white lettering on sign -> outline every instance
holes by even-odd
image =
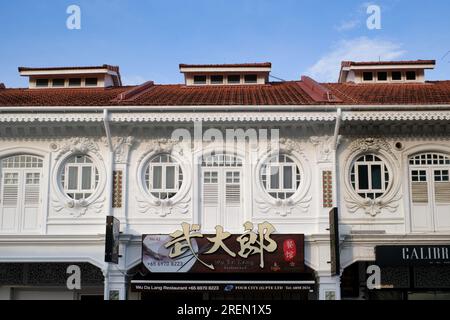
[[[430,247],[426,248],[422,247],[413,248],[404,247],[402,250],[402,256],[403,260],[449,260],[449,252],[448,247]]]

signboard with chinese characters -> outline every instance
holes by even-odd
[[[432,246],[428,245],[422,246],[418,245],[416,246],[377,246],[375,249],[377,266],[425,266],[431,265],[438,266],[450,266],[450,245],[438,245]]]
[[[169,235],[143,235],[142,252],[142,263],[151,273],[206,273],[210,272],[223,273],[295,273],[304,272],[304,236],[299,234],[294,235],[274,234],[275,228],[267,222],[259,224],[255,229],[253,223],[247,222],[244,226],[244,233],[240,235],[233,235],[223,230],[222,226],[216,226],[216,235],[204,235],[199,232],[200,227],[196,225],[182,224],[182,229],[176,231]]]

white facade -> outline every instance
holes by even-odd
[[[105,278],[105,298],[112,291],[119,290],[121,299],[138,297],[128,292],[127,272],[141,262],[141,234],[167,234],[179,229],[182,222],[202,225],[202,233],[212,232],[217,224],[232,233],[242,233],[245,221],[257,223],[268,221],[274,225],[278,233],[305,234],[305,264],[316,272],[319,298],[340,297],[340,277],[331,276],[330,263],[329,210],[333,207],[339,207],[341,242],[341,270],[357,261],[375,261],[374,246],[386,244],[446,244],[450,242],[450,105],[428,106],[384,106],[381,112],[379,106],[290,106],[260,106],[233,106],[233,112],[226,106],[203,106],[200,113],[196,107],[174,106],[168,111],[162,107],[70,107],[2,108],[0,119],[1,198],[0,219],[0,263],[62,262],[75,263],[87,262],[101,269]],[[261,139],[255,144],[240,140],[231,149],[210,137],[222,134],[225,138],[227,129],[260,130],[279,129],[279,146],[266,149],[267,141]],[[120,265],[112,266],[104,262],[105,219],[106,215],[113,215],[121,221]],[[275,163],[281,168],[288,167],[279,181],[264,185],[262,174],[275,153],[287,157]],[[170,156],[170,160],[161,160],[163,181],[146,175],[152,160],[161,155]],[[177,129],[185,129],[193,139],[185,143],[176,143],[172,138]],[[68,169],[67,160],[75,156],[86,156],[92,161],[72,164],[73,169]],[[12,285],[0,287],[1,298],[12,298]],[[202,157],[215,151],[217,162],[203,163]],[[122,186],[114,186],[113,171],[122,173]],[[79,185],[67,186],[67,179],[76,172]],[[121,200],[113,206],[113,192],[121,192]],[[89,192],[77,200],[67,194]],[[324,176],[331,177],[330,188],[325,188]],[[83,169],[91,173],[90,180],[84,180]],[[424,162],[414,162],[418,155],[424,155]],[[361,178],[367,168],[369,182]],[[163,185],[157,186],[148,181],[162,181]],[[161,191],[172,194],[159,199]],[[29,297],[33,294],[25,290],[23,296]],[[228,165],[220,165],[220,161],[229,161]],[[176,186],[171,182],[174,173]],[[425,161],[431,155],[431,163]]]

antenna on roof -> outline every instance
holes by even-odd
[[[273,78],[280,81],[285,82],[286,82],[286,80],[272,75],[269,75],[270,78]]]

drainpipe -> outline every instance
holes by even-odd
[[[339,179],[340,175],[340,170],[338,154],[339,140],[339,134],[341,126],[342,118],[342,109],[338,108],[336,117],[336,121],[334,135],[333,147],[334,153],[335,170],[335,175],[333,181],[333,188],[334,192],[333,196],[335,200],[334,208],[335,206],[338,210],[338,222],[340,219],[340,215],[341,211],[339,199],[340,195],[340,188],[339,190],[340,183]],[[339,269],[339,279],[341,272]],[[340,247],[340,242],[339,245]],[[340,284],[340,279],[339,282]]]
[[[336,123],[335,127],[334,136],[333,150],[336,151],[337,151],[339,137],[339,133],[341,124],[342,116],[342,109],[340,108],[338,108],[336,118]]]
[[[114,157],[114,150],[112,142],[111,132],[110,130],[109,113],[108,109],[103,109],[103,121],[107,140],[109,152],[109,160],[107,170],[107,178],[106,193],[107,210],[107,215],[113,215],[112,204],[113,183]],[[109,283],[110,263],[105,263],[104,278],[104,300],[109,300],[110,287]]]

